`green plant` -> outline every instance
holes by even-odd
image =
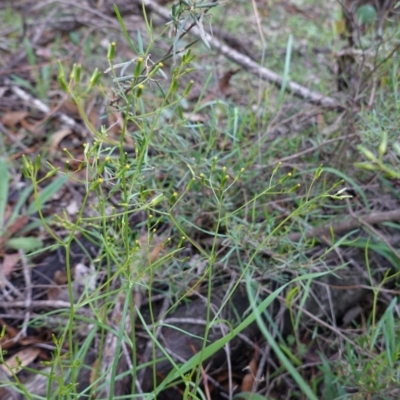
[[[284,113],[292,99],[283,89],[275,94],[273,89],[259,90],[259,101],[265,108],[261,116],[253,111],[253,98],[245,98],[246,106],[228,99],[207,97],[208,84],[212,86],[213,65],[202,70],[204,81],[199,96],[190,102],[187,97],[199,82],[192,79],[201,49],[188,39],[188,26],[197,26],[203,33],[203,44],[208,45],[203,25],[208,10],[217,4],[184,0],[173,6],[170,24],[156,29],[145,14],[146,29],[132,34],[116,7],[115,11],[125,41],[134,55],[127,61],[119,51],[120,41],[110,41],[107,53],[108,67],[103,75],[98,68],[89,73],[77,63],[70,68],[65,61],[58,63],[58,81],[67,96],[72,98],[90,132],[82,149],[64,150],[65,169],[58,169],[38,158],[24,161],[24,171],[36,199],[31,208],[37,210],[48,235],[65,250],[67,289],[71,305],[35,316],[30,322],[31,328],[46,326],[47,321],[56,321],[50,359],[36,371],[25,366],[26,371],[44,377],[47,387],[41,398],[121,398],[126,392],[116,394],[121,380],[128,379],[131,387],[124,386],[130,396],[150,399],[176,384],[182,384],[182,399],[206,398],[206,385],[201,385],[204,363],[255,322],[277,364],[272,373],[273,379],[291,382],[293,398],[335,398],[347,396],[347,387],[357,387],[362,394],[382,393],[385,384],[396,383],[396,320],[386,315],[381,320],[375,312],[382,287],[394,274],[375,285],[372,270],[368,270],[375,296],[373,313],[364,336],[342,331],[336,336],[325,336],[318,325],[308,332],[333,347],[345,336],[346,355],[336,362],[323,356],[311,376],[302,363],[310,348],[302,342],[301,308],[309,297],[312,280],[334,273],[324,263],[326,255],[342,246],[375,250],[395,267],[399,261],[386,245],[344,237],[322,250],[306,231],[322,221],[331,222],[349,206],[340,200],[352,201],[341,186],[342,178],[353,188],[367,210],[370,201],[362,185],[353,175],[353,171],[334,166],[324,142],[326,138],[317,124],[270,140],[268,133],[278,122],[276,113]],[[60,180],[73,182],[81,190],[80,207],[76,215],[60,213],[51,220],[45,218],[43,191]],[[199,292],[207,306],[204,316],[204,336],[164,322],[178,307],[189,306]],[[286,84],[291,78],[311,74],[297,55],[298,34],[285,32],[279,40],[288,41],[282,57],[266,57],[266,62],[278,64]],[[90,239],[99,252],[89,260],[96,285],[82,279],[84,288],[79,294],[75,289],[78,280],[70,254],[80,237]],[[158,333],[165,326],[180,332],[184,342],[198,339],[202,344],[183,361],[175,359]],[[119,129],[107,122],[98,128],[89,117],[85,103],[94,93],[109,94],[112,90],[100,120],[115,113]],[[247,290],[250,306],[237,325],[223,319],[222,310],[240,287]],[[288,309],[294,332],[286,338],[280,334],[269,308],[279,296]],[[391,166],[393,146],[381,140],[374,167]],[[323,39],[317,22],[306,24],[296,16],[291,16],[292,26]],[[137,383],[145,367],[153,371],[153,385],[142,394]],[[222,283],[230,283],[222,304],[216,309],[210,306],[211,299]],[[172,367],[160,383],[157,379],[158,360],[168,359]],[[150,338],[151,352],[145,360],[138,342],[145,333]],[[211,343],[209,335],[220,323],[229,326],[225,335]],[[14,386],[28,398],[41,397],[30,393],[14,370]],[[245,95],[246,84],[254,92],[254,80],[245,76],[237,82]],[[90,380],[84,389],[78,385],[85,369],[90,369]],[[165,308],[161,314],[155,302],[155,294],[165,296]],[[229,393],[235,398],[262,398],[258,393]],[[299,151],[311,143],[315,151],[294,158]],[[159,38],[167,41],[167,50],[158,48]],[[290,241],[290,232],[299,233],[299,241]],[[333,116],[318,109],[318,115],[328,119]],[[95,352],[96,362],[88,361],[86,355]],[[375,148],[376,139],[362,145]],[[387,353],[377,357],[377,347]],[[216,9],[225,20],[227,13]],[[45,179],[55,179],[48,187]],[[1,194],[6,190],[0,181]],[[333,231],[329,239],[337,240]],[[326,167],[317,167],[324,160]],[[6,353],[1,361],[7,363]]]
[[[400,179],[400,175],[399,171],[394,168],[384,161],[383,158],[391,149],[392,156],[391,159],[394,160],[400,158],[400,145],[398,142],[394,142],[388,149],[388,136],[386,131],[383,131],[381,141],[377,150],[377,155],[365,147],[360,145],[358,147],[359,152],[369,161],[363,162],[358,162],[354,164],[355,167],[370,171],[378,171],[383,173],[386,178],[393,179]]]
[[[0,174],[2,178],[0,181],[0,248],[17,250],[21,249],[28,252],[38,249],[42,246],[42,241],[34,236],[25,236],[25,234],[42,226],[42,221],[38,218],[33,217],[39,210],[43,209],[46,203],[65,184],[67,177],[65,176],[51,182],[42,189],[38,189],[35,198],[29,202],[28,206],[24,206],[35,189],[32,184],[28,184],[20,194],[16,203],[11,209],[7,208],[9,188],[11,182],[11,178],[9,172],[9,164],[5,158],[0,157]],[[56,173],[52,172],[44,178],[36,181],[37,185],[44,182],[43,181]]]

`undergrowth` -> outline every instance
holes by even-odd
[[[388,273],[378,284],[369,269],[370,284],[375,294],[372,313],[361,332],[328,339],[343,357],[333,360],[323,353],[315,371],[311,376],[302,369],[302,357],[307,351],[300,335],[302,313],[294,304],[304,305],[310,295],[310,283],[331,273],[329,269],[316,268],[339,245],[365,248],[365,262],[368,267],[370,248],[384,256],[396,267],[396,254],[384,243],[354,242],[352,236],[337,240],[332,232],[330,246],[310,259],[304,254],[312,251],[317,242],[307,240],[305,233],[316,221],[328,220],[352,198],[344,188],[355,181],[338,168],[319,165],[314,158],[308,160],[309,168],[283,167],[272,159],[248,129],[260,123],[251,108],[241,109],[227,99],[200,102],[191,110],[186,101],[194,83],[185,79],[193,70],[197,47],[208,45],[206,33],[202,42],[193,41],[181,46],[184,25],[191,21],[203,30],[203,18],[215,4],[181,2],[172,10],[172,19],[160,36],[170,34],[171,49],[158,59],[152,57],[158,37],[146,16],[146,44],[140,31],[134,39],[130,37],[117,8],[114,8],[126,41],[136,57],[124,61],[118,53],[118,43],[111,42],[108,48],[106,74],[101,74],[97,68],[89,76],[80,65],[58,65],[58,81],[65,93],[72,98],[92,136],[84,145],[80,158],[65,149],[66,165],[62,170],[40,156],[33,160],[26,156],[23,160],[24,175],[31,183],[21,202],[33,192],[40,223],[52,240],[65,249],[67,286],[71,307],[35,317],[32,327],[51,317],[60,317],[63,323],[53,334],[54,351],[43,372],[25,370],[45,375],[47,382],[46,398],[113,398],[114,385],[128,377],[131,387],[129,398],[155,398],[166,388],[181,382],[183,399],[206,398],[205,388],[201,384],[204,363],[255,321],[278,363],[274,379],[287,376],[297,384],[292,399],[389,398],[386,389],[400,383],[398,359],[400,342],[395,297],[378,319],[378,293],[386,282],[395,280],[397,272]],[[193,292],[202,291],[206,300],[205,329],[200,351],[185,362],[176,361],[158,338],[158,329],[163,323],[151,306],[154,294],[167,291],[169,302],[166,312],[191,299]],[[391,140],[395,128],[377,112],[364,116],[364,140],[358,150],[366,160],[355,164],[361,174],[372,171],[382,173],[379,179],[398,179],[399,144]],[[77,215],[71,217],[66,213],[50,218],[43,211],[45,203],[67,179],[86,187]],[[241,285],[245,287],[250,306],[240,323],[213,343],[209,339],[210,331],[223,320],[221,311]],[[89,275],[83,279],[84,288],[77,292],[75,270],[68,256],[77,237],[87,237],[100,248]],[[120,129],[116,135],[112,125],[95,128],[82,104],[95,89],[106,95],[110,86],[113,94],[107,98],[107,113],[116,115]],[[145,367],[156,371],[159,350],[174,367],[160,383],[155,377],[153,393],[141,393],[138,377]],[[7,182],[3,180],[0,187],[0,223],[6,245],[29,252],[39,244],[30,238],[17,240],[6,233],[8,227],[3,217],[7,196]],[[285,338],[277,334],[270,308],[278,296],[284,297],[294,332]],[[145,366],[138,362],[136,343],[137,323],[145,330],[152,344],[152,355]],[[88,388],[80,389],[79,383],[86,357],[94,347],[97,353]],[[18,378],[19,366],[7,367],[14,386],[26,399],[35,399]],[[230,284],[219,310],[211,309],[212,296],[226,283]],[[104,364],[109,338],[113,338],[113,361]],[[132,364],[125,372],[118,369],[120,357],[127,357]],[[295,146],[292,141],[278,138],[275,143],[278,148]],[[266,398],[256,393],[236,393],[234,398]],[[287,238],[292,231],[304,232],[303,238],[295,242]],[[269,293],[260,294],[259,285],[274,282]],[[379,105],[390,115],[397,115],[386,102]],[[8,175],[8,165],[1,159],[0,174]],[[272,201],[286,205],[285,210],[267,206]],[[363,198],[363,189],[357,183],[351,188]],[[148,315],[140,308],[145,298],[149,305]],[[39,85],[38,97],[45,98],[46,88]],[[33,214],[33,202],[25,213]],[[270,167],[259,166],[264,158]],[[393,89],[393,105],[398,103]],[[313,339],[320,333],[314,328]],[[15,220],[15,212],[7,224]]]

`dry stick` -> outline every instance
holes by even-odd
[[[39,309],[43,308],[50,309],[71,308],[71,304],[69,301],[53,300],[33,300],[30,304],[30,309]],[[20,301],[0,301],[0,307],[5,308],[26,308],[26,303],[25,299]]]
[[[296,242],[303,238],[309,239],[308,238],[328,236],[333,232],[336,235],[351,231],[352,230],[365,224],[374,224],[391,221],[400,221],[400,210],[392,210],[394,211],[382,212],[378,212],[367,215],[360,215],[355,218],[354,216],[347,216],[347,220],[337,223],[332,223],[316,228],[304,233],[297,232],[287,235],[288,240]]]
[[[218,51],[226,57],[233,61],[244,68],[250,73],[271,83],[281,89],[284,85],[286,90],[290,92],[295,96],[306,100],[313,104],[329,108],[345,109],[344,105],[334,98],[325,96],[320,93],[311,90],[294,82],[288,81],[286,82],[282,77],[270,70],[261,66],[250,58],[243,54],[224,44],[218,39],[207,34],[207,39],[211,47]],[[165,20],[169,21],[171,17],[169,11],[165,8],[161,6],[153,0],[140,0],[143,4]],[[190,34],[200,39],[202,36],[199,28],[196,26],[190,30]]]
[[[372,213],[368,215],[346,216],[346,220],[338,223],[330,223],[320,227],[311,229],[305,232],[296,232],[286,235],[282,235],[279,239],[287,239],[292,242],[297,242],[303,239],[315,238],[326,243],[326,237],[330,236],[332,232],[336,235],[348,232],[359,227],[364,226],[367,224],[376,224],[384,222],[396,221],[400,222],[400,210],[395,210],[393,211]],[[269,251],[265,249],[261,249],[260,251],[265,254],[270,255]]]
[[[7,79],[6,84],[10,85],[10,90],[18,97],[24,101],[30,106],[39,110],[46,114],[48,116],[54,114],[54,110],[51,110],[48,106],[38,99],[34,97],[19,87],[13,84]],[[87,130],[80,124],[75,121],[75,120],[64,114],[58,112],[54,115],[64,124],[68,127],[81,134]]]
[[[372,226],[364,219],[365,220],[360,220],[360,223],[365,226],[364,227],[368,229],[383,241],[386,245],[393,253],[399,260],[400,258],[400,254],[391,244],[384,235],[383,235]],[[350,200],[346,198],[346,200],[348,207],[349,212],[351,216],[357,218],[357,216],[353,210],[349,201]]]

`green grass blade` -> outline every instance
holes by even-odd
[[[290,66],[291,62],[291,58],[293,43],[293,37],[294,36],[290,35],[289,36],[287,44],[285,62],[284,71],[282,81],[282,86],[279,94],[278,103],[278,107],[279,109],[285,97],[286,89],[287,85],[289,81]]]
[[[250,392],[241,392],[243,393],[239,393],[233,396],[233,400],[266,400],[266,396],[262,396],[256,393]]]
[[[68,179],[68,175],[63,175],[56,179],[48,185],[39,193],[37,201],[31,203],[27,210],[27,214],[30,215],[36,212],[38,205],[41,208],[54,194],[58,192],[58,191],[65,183]]]
[[[363,201],[365,207],[369,212],[370,210],[370,206],[367,198],[365,192],[357,182],[344,173],[336,169],[329,167],[325,167],[323,168],[324,172],[329,172],[341,178],[346,182],[352,186],[352,187],[357,193]]]
[[[287,370],[299,386],[308,399],[313,400],[318,400],[318,399],[302,377],[281,349],[276,341],[266,326],[263,320],[259,311],[259,307],[256,306],[255,300],[255,295],[252,290],[251,285],[251,278],[248,273],[246,276],[246,286],[250,302],[253,309],[253,313],[260,329],[267,341],[283,365]]]
[[[22,213],[21,211],[22,207],[26,202],[33,190],[33,186],[29,185],[22,191],[18,198],[18,200],[14,207],[13,206],[13,211],[8,221],[7,225],[10,226]]]
[[[129,34],[124,23],[118,8],[116,4],[114,4],[114,10],[117,18],[122,30],[124,36],[132,50],[136,53],[139,54],[138,50],[135,47],[135,46],[130,38]]]
[[[41,240],[33,237],[26,237],[22,238],[15,238],[9,239],[6,243],[6,247],[12,249],[17,250],[21,249],[25,251],[26,252],[30,252],[38,249],[42,247],[43,243]]]
[[[253,311],[247,318],[228,334],[206,347],[203,352],[195,355],[185,363],[178,368],[171,371],[161,383],[157,389],[157,394],[160,392],[171,383],[177,380],[178,378],[192,370],[202,363],[205,360],[210,357],[223,347],[227,343],[234,338],[247,327],[256,320],[256,316]],[[274,292],[272,293],[256,307],[257,313],[261,315],[264,311],[277,297],[286,287],[294,282],[306,279],[311,279],[320,277],[330,273],[329,270],[328,272],[314,273],[306,274],[300,277],[296,278],[282,286]],[[314,395],[309,399],[316,399]]]

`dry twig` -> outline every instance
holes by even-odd
[[[284,82],[283,78],[274,72],[260,65],[247,56],[224,44],[218,39],[207,34],[207,39],[211,47],[218,51],[222,54],[248,71],[248,72],[281,88],[285,85],[287,91],[291,92],[295,96],[306,100],[313,104],[336,109],[344,109],[345,107],[334,98],[325,96],[320,93],[311,90],[299,84],[290,81]],[[154,0],[141,0],[140,2],[150,9],[156,14],[168,21],[170,20],[170,14],[167,9],[161,6]],[[197,26],[192,26],[189,34],[199,38],[203,36]]]
[[[30,106],[37,109],[42,112],[46,114],[48,117],[56,112],[56,110],[52,110],[45,104],[40,100],[34,97],[30,94],[24,90],[7,80],[6,82],[9,86],[11,91],[19,98],[25,102]],[[83,133],[87,131],[83,126],[75,121],[75,120],[64,114],[57,112],[55,115],[60,121],[68,127],[79,133]]]
[[[332,231],[336,236],[367,224],[374,224],[391,221],[400,221],[400,210],[392,210],[394,211],[378,212],[367,215],[352,216],[348,216],[346,220],[336,223],[330,223],[321,227],[315,228],[305,233],[299,232],[295,232],[287,236],[288,240],[296,242],[303,238],[321,238],[325,236],[330,236]]]

